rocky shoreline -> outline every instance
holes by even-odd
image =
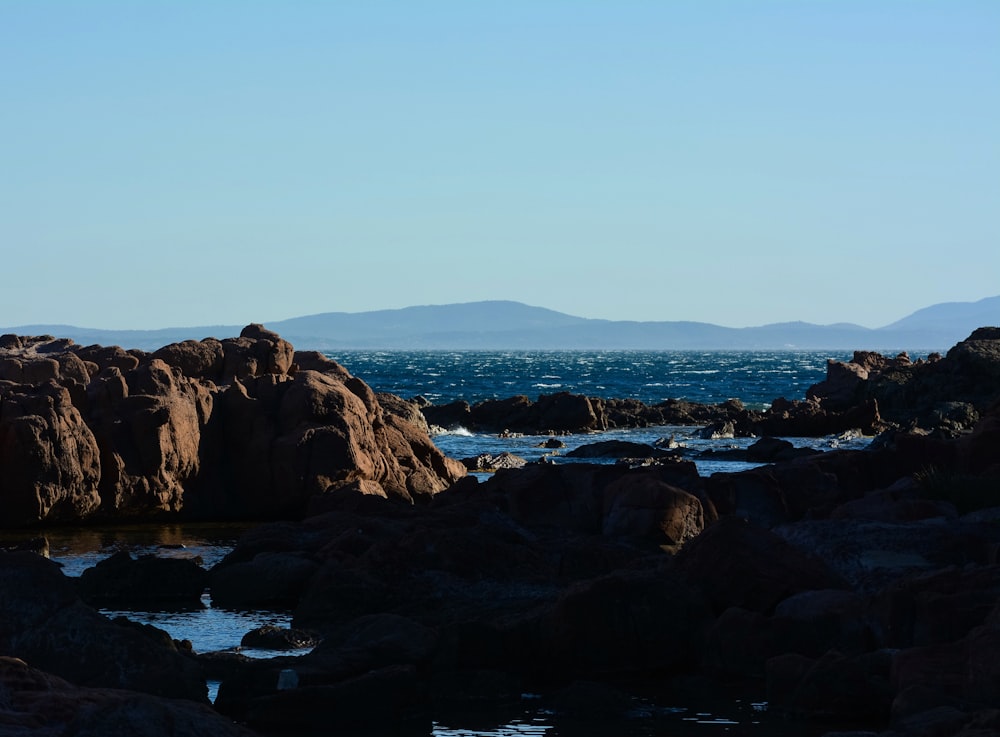
[[[0,734],[105,735],[304,734],[411,729],[426,735],[433,717],[454,712],[493,714],[529,691],[543,695],[558,713],[613,725],[651,718],[636,707],[645,688],[715,691],[736,687],[764,693],[772,711],[820,721],[839,735],[983,735],[1000,733],[1000,331],[983,327],[944,355],[922,363],[859,352],[851,363],[830,362],[826,379],[800,400],[776,399],[766,412],[750,412],[736,402],[707,406],[676,402],[653,406],[567,395],[434,408],[375,393],[337,363],[293,348],[260,326],[249,326],[240,338],[174,344],[151,354],[75,345],[48,337],[0,337],[0,495],[6,528],[80,520],[237,517],[270,520],[246,533],[232,553],[209,571],[154,559],[104,561],[76,583],[35,552],[0,552]],[[426,424],[542,434],[689,423],[732,434],[805,436],[859,429],[880,435],[868,450],[796,454],[772,440],[759,441],[764,467],[701,478],[692,462],[667,454],[625,464],[534,464],[499,470],[483,483],[435,449]],[[206,585],[218,606],[280,606],[292,611],[294,632],[268,634],[296,642],[320,642],[307,655],[256,661],[225,654],[197,653],[154,628],[102,617],[90,606],[106,600],[180,603]],[[205,677],[222,680],[214,708],[206,703]]]

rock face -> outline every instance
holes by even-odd
[[[434,495],[465,474],[464,466],[443,456],[428,438],[425,425],[410,422],[396,402],[388,411],[365,383],[320,354],[296,354],[289,343],[259,325],[249,325],[238,338],[194,340],[166,346],[152,354],[97,346],[83,347],[49,337],[0,337],[0,498],[6,526],[78,520],[91,517],[145,519],[174,515],[211,518],[303,515],[312,500],[346,488],[411,501]]]

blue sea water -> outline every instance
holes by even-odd
[[[461,399],[470,403],[524,394],[534,401],[539,395],[565,392],[603,398],[632,398],[651,405],[671,398],[713,404],[736,398],[752,409],[766,409],[775,398],[803,399],[809,387],[825,378],[828,360],[849,360],[850,355],[817,351],[351,351],[326,353],[378,391],[396,394],[408,399],[420,396],[437,405]],[[538,447],[538,438],[506,438],[454,428],[433,438],[440,449],[452,458],[470,458],[482,453],[508,452],[532,462],[544,456],[555,462],[566,462],[565,453],[595,440],[593,435],[561,436],[566,448],[555,454]],[[710,449],[745,449],[755,438],[705,440],[694,427],[654,427],[611,431],[600,437],[652,444],[667,438],[680,445],[684,454],[694,460],[702,476],[721,471],[739,471],[756,464],[701,458],[699,452]],[[796,445],[821,449],[863,447],[869,440],[855,437],[792,439]]]
[[[776,398],[802,399],[808,387],[824,378],[828,359],[849,360],[851,354],[814,351],[377,351],[351,350],[325,353],[378,391],[393,393],[408,399],[420,395],[437,405],[460,399],[473,403],[486,399],[525,395],[531,398],[563,391],[603,398],[634,398],[651,405],[672,398],[713,404],[735,397],[751,408],[763,409]]]

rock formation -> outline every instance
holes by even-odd
[[[346,488],[411,502],[434,495],[465,474],[464,466],[441,455],[421,425],[384,408],[369,387],[338,364],[314,353],[296,354],[290,344],[258,325],[249,325],[238,338],[194,340],[166,346],[151,354],[97,346],[84,347],[50,337],[0,336],[0,493],[5,527],[87,519],[149,519],[173,515],[191,518],[257,518],[267,516],[301,516],[314,498],[335,494]]]

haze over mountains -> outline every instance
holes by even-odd
[[[746,328],[730,328],[708,323],[685,321],[617,321],[583,318],[516,302],[493,301],[413,307],[357,313],[333,312],[262,323],[301,349],[325,350],[352,349],[586,349],[705,350],[726,349],[749,350],[803,349],[943,351],[967,337],[976,327],[1000,325],[1000,295],[973,302],[941,303],[924,308],[877,330],[849,323],[819,325],[802,322],[786,322]],[[209,337],[223,338],[238,335],[244,325],[225,325],[147,330],[105,330],[62,325],[27,325],[0,329],[0,333],[65,337],[85,345],[94,343],[152,350],[172,342]]]

